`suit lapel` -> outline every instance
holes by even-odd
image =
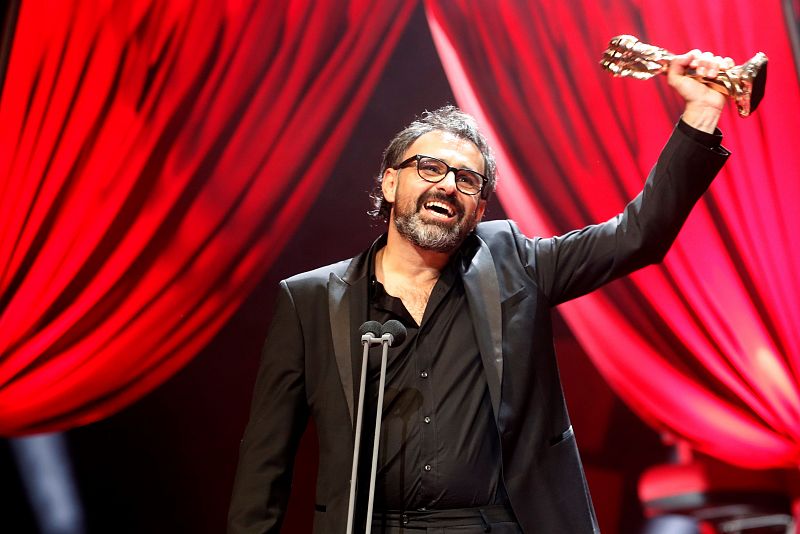
[[[353,372],[351,362],[351,322],[349,286],[333,272],[329,276],[328,295],[328,301],[331,332],[336,362],[351,421],[353,421],[354,402],[353,387]]]
[[[502,317],[498,279],[491,253],[485,242],[476,235],[470,237],[477,242],[471,260],[467,254],[464,259],[462,276],[470,312],[483,364],[495,417],[499,416],[503,370],[502,341]]]
[[[354,421],[354,400],[357,396],[358,381],[353,378],[360,376],[362,356],[362,350],[358,329],[368,316],[368,261],[372,256],[371,252],[379,249],[385,242],[385,238],[381,237],[375,242],[370,249],[355,257],[350,263],[345,273],[341,278],[334,273],[330,273],[328,285],[328,302],[331,334],[336,364],[352,425]]]

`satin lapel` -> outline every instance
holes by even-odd
[[[342,278],[334,273],[330,273],[328,287],[328,302],[331,333],[335,358],[351,421],[354,422],[354,399],[357,395],[358,381],[353,378],[360,376],[362,353],[358,329],[363,322],[367,320],[368,306],[367,300],[368,296],[367,261],[372,250],[385,244],[385,237],[380,237],[372,246],[370,250],[353,258]]]
[[[360,376],[363,357],[363,347],[360,341],[360,335],[359,328],[368,319],[368,278],[365,276],[359,278],[351,283],[349,293],[350,307],[350,355],[349,353],[351,375],[354,379],[350,387],[351,398],[358,398],[358,389],[360,381]],[[351,422],[355,428],[353,413],[351,409]]]
[[[477,249],[471,260],[465,265],[462,277],[478,344],[483,363],[495,417],[499,416],[503,370],[502,339],[502,317],[498,279],[491,253],[485,242],[478,237],[474,236],[478,243]]]
[[[332,272],[329,278],[328,292],[329,302],[328,300],[331,332],[335,357],[344,394],[346,399],[351,422],[353,421],[354,402],[353,387],[353,373],[351,359],[351,321],[349,285]]]

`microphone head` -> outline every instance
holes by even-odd
[[[359,333],[363,336],[368,334],[376,338],[380,337],[382,329],[381,323],[377,321],[366,321],[361,325],[359,329]]]
[[[388,320],[383,326],[380,333],[382,337],[385,334],[389,334],[393,337],[390,342],[390,346],[395,346],[401,344],[405,339],[407,335],[407,330],[403,324],[396,320]]]

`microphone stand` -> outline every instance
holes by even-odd
[[[366,530],[365,534],[370,534],[371,532],[374,497],[380,436],[380,432],[382,421],[382,414],[388,354],[388,349],[394,339],[391,333],[386,333],[381,336],[382,350],[381,368],[380,375],[376,416],[375,430],[373,448],[367,512]]]
[[[351,472],[347,527],[346,534],[352,534],[355,512],[355,504],[357,489],[358,462],[360,451],[360,446],[369,350],[371,345],[380,343],[382,347],[382,355],[376,415],[376,419],[371,466],[371,470],[365,533],[370,534],[371,530],[378,457],[386,375],[389,347],[395,343],[401,344],[406,336],[406,329],[399,321],[391,320],[382,325],[376,321],[367,321],[360,328],[363,351],[358,403],[357,410],[354,448]],[[381,333],[380,337],[376,336],[377,331]]]
[[[357,483],[358,460],[360,452],[360,443],[361,439],[366,379],[367,373],[369,349],[371,345],[380,342],[381,338],[376,337],[375,333],[379,332],[381,325],[376,321],[368,321],[362,325],[361,330],[362,334],[361,339],[363,346],[363,351],[362,362],[357,410],[354,448],[351,472],[349,502],[348,507],[347,534],[352,534],[355,510],[355,502]]]

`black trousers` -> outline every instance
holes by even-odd
[[[373,516],[372,532],[384,534],[444,534],[448,533],[469,534],[480,534],[488,532],[495,534],[521,534],[522,532],[511,511],[503,505],[493,505],[484,507],[447,510],[413,511],[405,512],[394,511],[376,512]]]

